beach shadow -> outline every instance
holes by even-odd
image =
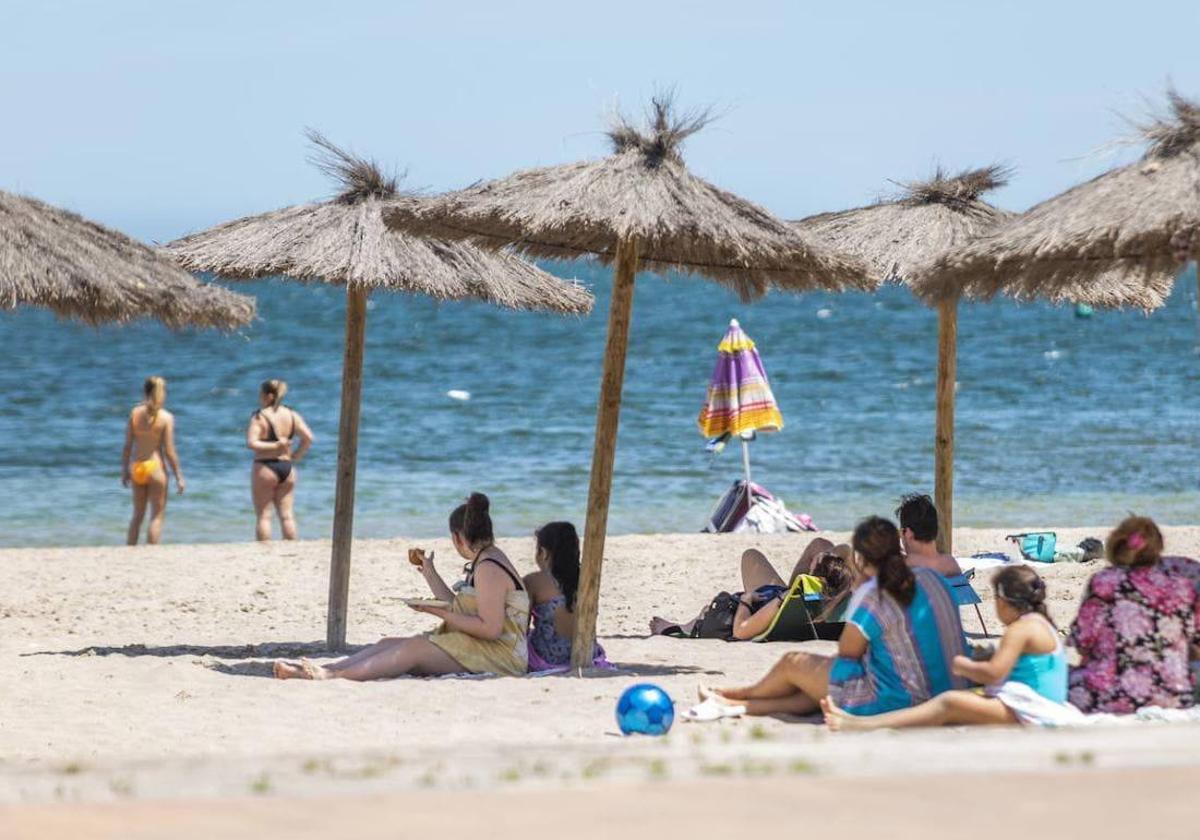
[[[136,644],[117,646],[90,646],[74,650],[38,651],[20,654],[20,656],[59,656],[80,657],[95,656],[160,657],[205,656],[220,659],[241,660],[346,655],[361,650],[364,646],[348,646],[344,651],[330,652],[325,642],[314,641],[310,642],[268,642],[239,645],[194,645],[186,644],[155,646]]]

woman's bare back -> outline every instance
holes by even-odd
[[[135,462],[151,458],[162,449],[166,431],[173,418],[169,411],[160,408],[152,420],[147,405],[139,404],[132,409],[129,417],[133,444],[132,457]]]

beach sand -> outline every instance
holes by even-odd
[[[398,680],[370,683],[277,681],[268,677],[274,656],[322,655],[329,548],[326,541],[124,548],[9,549],[0,552],[6,583],[0,606],[0,804],[114,801],[417,795],[465,790],[523,793],[548,789],[574,791],[656,785],[688,798],[719,780],[777,791],[845,777],[895,779],[931,774],[1064,773],[1081,779],[1103,771],[1116,787],[1130,769],[1200,766],[1200,726],[1155,724],[1063,731],[984,729],[832,734],[810,722],[747,719],[706,725],[677,723],[668,738],[623,738],[617,732],[612,710],[619,692],[635,681],[650,680],[666,688],[681,710],[693,701],[696,685],[750,682],[795,645],[688,641],[646,636],[651,614],[688,619],[718,590],[738,588],[738,557],[746,547],[761,547],[786,574],[810,536],[623,535],[608,540],[599,631],[617,672],[575,677]],[[356,542],[351,586],[350,641],[355,644],[431,629],[435,619],[406,609],[401,598],[427,594],[404,554],[415,543],[434,550],[448,579],[459,569],[447,540]],[[1082,584],[1101,564],[1039,566],[1048,579],[1051,611],[1063,626],[1073,617]],[[955,535],[959,554],[1005,549],[1002,530],[962,530]],[[1200,557],[1200,527],[1166,528],[1169,552]],[[500,541],[521,570],[532,570],[532,541],[528,538]],[[1057,530],[1062,546],[1107,532],[1095,527]],[[990,630],[998,631],[985,571],[977,582]],[[47,810],[6,811],[6,819],[49,819]],[[979,632],[973,610],[962,610],[967,631]],[[829,643],[810,643],[802,647],[825,652]]]

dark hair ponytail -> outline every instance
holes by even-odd
[[[900,534],[894,523],[882,517],[871,517],[862,521],[855,529],[852,540],[852,546],[866,564],[874,568],[879,589],[889,594],[905,607],[911,604],[915,595],[915,576],[907,564],[901,550]]]
[[[493,524],[489,513],[490,504],[487,495],[472,492],[465,503],[454,509],[449,518],[449,528],[452,533],[458,535],[470,546],[485,544],[491,544],[494,540]]]
[[[1057,626],[1050,616],[1045,603],[1046,595],[1046,586],[1044,580],[1031,567],[1022,565],[1001,569],[992,578],[994,592],[997,598],[1005,601],[1022,614],[1037,613],[1045,618],[1053,626]]]
[[[545,549],[550,559],[550,573],[558,585],[565,598],[567,610],[572,613],[575,605],[580,573],[580,542],[575,527],[570,522],[552,522],[545,525],[536,532],[537,549]]]

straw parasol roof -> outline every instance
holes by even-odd
[[[935,256],[951,253],[1013,215],[982,201],[981,196],[1006,184],[1012,172],[1006,167],[994,165],[951,175],[939,168],[929,180],[899,183],[901,195],[859,208],[816,215],[791,223],[800,231],[843,253],[855,255],[867,263],[874,278],[882,282],[909,283]]]
[[[563,281],[512,254],[486,252],[465,243],[450,243],[390,232],[384,226],[380,212],[389,205],[418,206],[424,199],[401,195],[396,178],[386,176],[374,162],[354,156],[338,148],[315,131],[307,134],[319,152],[313,161],[336,180],[340,189],[334,197],[322,202],[296,205],[224,223],[169,243],[166,248],[186,269],[208,271],[232,279],[251,279],[280,275],[307,282],[322,282],[374,291],[385,290],[425,294],[439,300],[481,299],[504,307],[581,314],[591,311],[593,296],[581,285]]]
[[[125,235],[38,200],[0,190],[0,309],[32,304],[48,308],[58,314],[94,325],[111,322],[122,323],[145,317],[154,318],[171,327],[214,327],[229,330],[248,324],[255,316],[255,300],[214,285],[201,283],[162,254]]]
[[[1200,105],[1169,90],[1169,113],[1140,127],[1140,140],[1148,147],[1140,161],[1113,170],[1039,204],[964,250],[944,257],[914,288],[919,294],[933,301],[957,294],[990,297],[1001,291],[1019,298],[1042,297],[1058,302],[1076,301],[1109,307],[1133,306],[1148,310],[1163,305],[1188,249],[1179,243],[1190,238],[1193,250],[1200,245],[1195,233],[1200,226]]]
[[[806,239],[760,207],[713,185],[688,171],[680,151],[682,143],[712,120],[707,111],[676,115],[669,95],[653,98],[646,128],[641,130],[619,115],[607,134],[613,153],[600,159],[526,170],[416,204],[391,207],[384,214],[388,226],[425,235],[468,240],[492,249],[509,246],[535,257],[570,258],[591,253],[607,264],[615,260],[619,241],[637,241],[639,266],[657,271],[674,270],[706,276],[731,288],[747,301],[760,296],[772,285],[793,290],[871,288],[862,265]]]

